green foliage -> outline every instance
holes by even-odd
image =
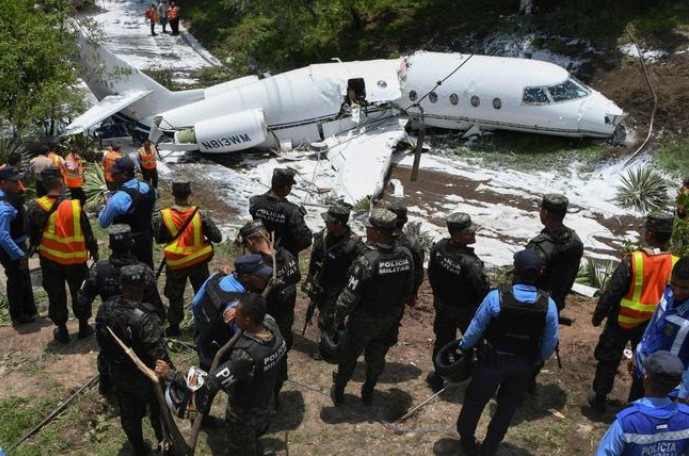
[[[611,260],[605,261],[598,261],[591,258],[587,258],[587,261],[580,267],[576,278],[576,282],[588,285],[602,290],[606,287],[608,282],[614,271],[617,262]]]
[[[107,416],[103,414],[98,414],[89,424],[89,429],[85,434],[83,440],[87,443],[97,443],[101,442],[108,437],[107,432],[110,426],[109,420]]]
[[[20,439],[22,435],[45,417],[57,403],[57,399],[46,397],[31,401],[17,397],[11,397],[0,401],[0,416],[2,416],[2,425],[0,425],[0,440],[5,446],[9,446]]]
[[[67,0],[47,0],[37,3],[33,0],[0,0],[2,15],[0,22],[0,120],[8,125],[16,137],[32,134],[54,134],[59,121],[68,116],[74,105],[78,104],[77,75],[68,57],[75,48],[75,37],[68,27],[69,14],[74,11]]]
[[[104,192],[107,188],[102,168],[99,163],[93,162],[85,163],[84,169],[84,173],[86,177],[83,185],[83,189],[86,195],[86,207],[89,209],[96,209],[104,206],[106,202]]]
[[[627,174],[621,177],[621,183],[617,188],[617,193],[615,199],[616,203],[625,208],[633,208],[643,213],[647,213],[656,210],[660,210],[666,208],[668,201],[668,186],[664,176],[647,166],[643,166],[633,170],[628,170]]]
[[[421,249],[428,256],[430,253],[431,248],[433,244],[433,239],[428,233],[424,233],[421,231],[422,223],[417,221],[405,224],[403,231],[410,241],[414,249]]]
[[[372,202],[370,197],[369,196],[365,196],[360,199],[361,200],[356,201],[352,208],[352,210],[356,212],[359,211],[364,211],[369,212],[372,207]]]
[[[689,193],[679,192],[675,200],[676,206],[678,208],[684,208],[685,217],[681,218],[676,216],[674,220],[673,232],[671,240],[671,249],[672,253],[680,257],[689,255],[689,221],[686,216],[689,210]]]
[[[685,137],[677,137],[663,143],[653,157],[655,163],[669,173],[682,178],[689,177],[689,140]]]

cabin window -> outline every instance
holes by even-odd
[[[539,87],[527,87],[524,89],[523,100],[523,104],[529,104],[536,105],[545,104],[549,103],[549,101],[544,89],[545,88]]]
[[[471,106],[475,107],[475,108],[479,106],[480,104],[480,98],[477,96],[475,95],[471,97],[470,102]]]
[[[432,91],[429,95],[429,99],[431,103],[436,103],[438,99],[438,97],[437,93],[433,92]]]
[[[416,101],[417,97],[417,92],[415,90],[411,90],[409,93],[409,99],[412,101]]]
[[[493,107],[497,110],[501,109],[502,105],[501,100],[500,98],[494,98],[492,102]]]
[[[548,87],[548,91],[552,99],[555,103],[567,101],[585,97],[591,93],[583,85],[572,79],[567,79],[569,80],[563,82],[563,83]]]
[[[458,95],[456,94],[451,94],[449,98],[450,103],[453,105],[457,105],[459,100],[458,99]]]

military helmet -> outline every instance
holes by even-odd
[[[191,367],[186,377],[186,382],[179,379],[177,379],[169,383],[165,391],[165,400],[167,405],[173,414],[178,417],[184,419],[195,419],[197,413],[206,414],[209,404],[210,392],[205,381],[197,382],[201,375],[204,379],[207,374],[203,371]],[[190,387],[190,382],[193,383],[192,379],[195,379],[197,383]]]
[[[450,383],[460,383],[470,378],[473,374],[475,366],[473,358],[473,350],[466,350],[462,351],[459,347],[460,340],[450,342],[443,347],[438,353],[434,361],[435,372]]]
[[[351,345],[349,335],[346,330],[340,330],[336,331],[321,331],[319,336],[318,345],[319,353],[322,359],[328,363],[333,364],[338,364],[344,360],[349,354]]]

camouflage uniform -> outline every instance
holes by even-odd
[[[313,277],[318,273],[316,286],[321,290],[315,302],[319,312],[318,325],[321,330],[332,328],[333,318],[335,310],[335,304],[339,295],[346,285],[347,273],[352,263],[364,247],[360,237],[353,233],[348,226],[345,234],[340,237],[336,237],[323,229],[314,236],[314,241],[309,264],[309,276]],[[316,271],[320,268],[320,272]]]
[[[367,365],[366,380],[362,388],[362,398],[366,403],[366,397],[370,398],[378,378],[384,369],[386,352],[397,342],[400,322],[406,300],[412,295],[414,284],[414,264],[413,259],[407,250],[398,246],[394,241],[389,244],[375,243],[369,241],[360,255],[356,258],[349,271],[347,285],[337,300],[334,321],[341,322],[347,317],[346,327],[350,337],[351,351],[346,360],[340,363],[334,377],[334,389],[341,392],[352,377],[359,355],[364,352]],[[374,210],[369,218],[369,222],[373,227],[386,229],[388,225],[394,226],[395,215],[388,210]]]
[[[122,427],[137,456],[149,454],[149,449],[143,440],[142,421],[148,410],[152,426],[159,442],[163,439],[158,402],[154,393],[152,382],[140,372],[114,340],[107,330],[109,326],[124,343],[130,346],[141,360],[150,368],[154,369],[156,360],[163,360],[173,366],[165,346],[160,320],[151,306],[126,299],[121,295],[109,299],[100,306],[96,318],[96,336],[118,399]],[[123,268],[123,276],[135,269],[141,278],[144,274],[144,269],[138,265]]]
[[[166,266],[165,272],[166,278],[163,294],[168,298],[169,304],[168,320],[171,327],[177,328],[184,318],[184,292],[186,287],[187,279],[191,282],[194,292],[197,292],[209,276],[208,261],[204,261],[184,268],[178,269],[172,269]],[[203,235],[209,242],[218,243],[222,241],[222,234],[206,211],[199,210]],[[160,213],[156,213],[153,219],[153,230],[155,241],[160,244],[166,244],[172,241],[173,237],[163,222]],[[177,206],[173,206],[171,210],[176,210]]]
[[[292,326],[294,322],[294,312],[296,300],[296,285],[301,279],[298,261],[289,251],[283,248],[277,248],[275,253],[276,275],[279,285],[273,287],[266,298],[266,312],[274,318],[287,345],[287,350],[291,349],[293,342]],[[272,256],[267,254],[261,253],[264,263],[272,267]]]

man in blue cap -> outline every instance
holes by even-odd
[[[7,278],[7,297],[9,306],[10,316],[16,326],[34,321],[37,315],[29,273],[26,241],[27,235],[25,227],[26,217],[23,198],[19,193],[19,185],[22,175],[13,166],[6,166],[0,169],[0,248],[0,262],[5,270]]]
[[[262,292],[270,280],[272,273],[272,268],[264,263],[261,256],[257,254],[239,256],[234,263],[234,272],[230,274],[219,272],[212,275],[201,287],[192,300],[192,310],[195,326],[195,338],[199,354],[201,369],[208,370],[216,353],[232,336],[237,329],[235,325],[236,307],[240,297],[248,291]]]
[[[538,290],[535,285],[544,265],[542,257],[534,250],[523,250],[515,254],[513,284],[502,284],[486,296],[459,344],[461,350],[471,349],[484,337],[486,342],[479,365],[467,389],[457,424],[461,447],[468,456],[491,456],[497,453],[499,445],[505,435],[516,409],[521,402],[534,366],[548,359],[554,351],[558,341],[558,321],[556,303],[542,290]],[[487,403],[497,393],[497,408],[489,425],[483,444],[479,445],[475,438],[475,433],[480,417]]]
[[[153,268],[152,247],[153,243],[152,216],[157,196],[155,189],[147,183],[139,181],[134,177],[136,166],[133,160],[128,157],[117,158],[110,170],[118,190],[107,202],[98,219],[101,228],[106,228],[115,223],[121,223],[130,225],[134,242],[132,252],[139,260]]]
[[[689,406],[672,402],[668,395],[681,380],[684,372],[684,366],[677,356],[667,351],[660,350],[647,357],[643,362],[644,371],[643,384],[645,395],[618,414],[615,421],[602,438],[595,456],[642,455],[686,455],[689,451]]]

